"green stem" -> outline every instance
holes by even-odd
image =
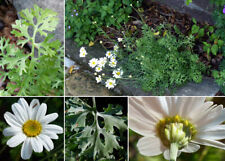
[[[177,157],[178,150],[178,146],[177,143],[171,143],[170,146],[170,161],[176,161]]]
[[[94,108],[96,108],[96,102],[95,97],[92,97],[93,105]]]

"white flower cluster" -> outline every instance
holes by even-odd
[[[101,74],[103,75],[97,74],[103,71],[103,69],[106,65],[108,62],[108,66],[112,68],[116,68],[117,66],[116,54],[118,53],[119,46],[117,45],[115,45],[113,51],[107,51],[105,55],[105,57],[98,58],[93,58],[89,60],[89,63],[88,63],[91,68],[95,68],[96,82],[99,83],[103,81],[103,77],[106,75],[103,73]],[[114,78],[112,78],[106,79],[105,84],[105,86],[109,89],[113,89],[116,85],[116,79],[122,78],[123,72],[123,70],[119,68],[113,70],[112,74]],[[87,53],[84,47],[81,47],[80,50],[80,57],[86,57]]]

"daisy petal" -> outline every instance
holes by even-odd
[[[47,124],[55,120],[58,116],[58,114],[56,113],[51,113],[53,114],[49,114],[43,117],[40,121],[42,123],[43,123]]]
[[[48,136],[52,139],[58,139],[58,135],[56,135],[56,133],[49,131],[44,131],[41,133]]]
[[[30,108],[32,109],[37,108],[39,108],[40,104],[38,99],[33,99],[30,104]]]
[[[39,137],[33,137],[35,138],[31,138],[30,142],[31,140],[31,145],[33,149],[35,152],[39,152],[39,153],[43,151],[43,146],[40,140],[40,139],[37,138]]]
[[[189,153],[193,153],[199,150],[200,146],[196,144],[190,143],[186,146],[186,147],[181,150],[182,152]]]
[[[20,133],[12,137],[7,141],[7,145],[10,147],[15,147],[22,143],[25,139],[26,140],[27,137],[25,137],[27,136],[22,133]]]
[[[49,136],[41,134],[39,136],[42,143],[46,150],[49,151],[53,149],[54,147],[54,145],[52,141]]]
[[[218,141],[212,140],[203,139],[199,138],[195,138],[192,142],[197,143],[203,145],[210,146],[218,148],[225,150],[225,144],[222,143]]]
[[[199,135],[195,136],[202,139],[217,140],[225,139],[225,125],[216,125],[218,126],[213,126],[213,127],[202,131],[197,134]]]
[[[170,153],[169,149],[168,149],[164,151],[163,155],[166,160],[170,160]],[[181,151],[178,151],[177,157],[179,157],[181,153]]]
[[[44,103],[42,103],[38,109],[36,116],[36,120],[41,121],[39,120],[43,119],[44,115],[45,116],[47,109],[47,105]]]
[[[7,112],[4,114],[4,117],[6,121],[10,126],[15,127],[20,127],[21,129],[22,125],[22,124],[18,122],[17,117],[16,119],[15,115],[11,114],[13,113]]]
[[[24,110],[25,111],[27,112],[28,119],[31,119],[32,111],[31,107],[30,109],[29,106],[25,99],[24,98],[20,98],[18,102]]]
[[[49,131],[60,134],[63,133],[63,128],[57,125],[49,124],[47,126],[46,124],[43,128],[47,131]]]
[[[30,142],[30,138],[27,138],[24,142],[22,146],[21,153],[22,160],[23,159],[25,160],[30,159],[32,152],[32,147]]]
[[[17,134],[18,133],[22,132],[21,128],[15,127],[8,127],[3,130],[3,135],[6,136],[13,136]]]
[[[161,154],[165,149],[165,148],[162,144],[159,138],[157,137],[142,137],[142,138],[138,140],[137,146],[139,151],[142,155],[149,156],[155,156]]]
[[[18,103],[14,103],[12,106],[12,110],[15,116],[19,122],[23,124],[26,120],[28,120],[27,110],[26,112],[23,107],[20,107],[22,106]]]

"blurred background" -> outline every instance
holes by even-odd
[[[178,157],[177,161],[225,161],[225,150],[215,148],[201,145],[201,147],[197,152],[193,153],[180,153],[182,154]],[[129,129],[129,161],[166,161],[163,156],[162,154],[154,157],[147,157],[140,154],[136,146],[136,145],[138,141],[142,136]],[[208,97],[207,99],[208,101],[212,101],[216,104],[223,104],[224,107],[225,105],[225,97]],[[221,140],[221,142],[225,143],[225,140]]]
[[[22,161],[20,154],[21,150],[22,144],[14,148],[11,148],[5,144],[10,137],[5,137],[2,133],[4,129],[5,128],[9,126],[5,121],[3,116],[6,111],[11,112],[12,112],[11,107],[11,105],[19,101],[19,97],[3,97],[1,98],[0,99],[0,159],[1,161],[4,157],[4,161]],[[33,152],[30,161],[63,161],[64,154],[63,152],[64,142],[63,138],[64,140],[63,134],[60,134],[58,140],[53,140],[54,144],[54,149],[48,153],[45,149],[42,153],[37,153]],[[47,114],[54,113],[54,112],[58,113],[59,117],[53,122],[50,123],[55,124],[56,124],[62,127],[64,126],[64,106],[63,101],[64,103],[64,98],[56,97],[57,98],[49,97],[38,97],[40,104],[42,103],[46,103],[47,105]],[[30,103],[33,99],[36,99],[32,97],[25,98],[29,105]]]

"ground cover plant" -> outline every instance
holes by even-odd
[[[66,135],[65,133],[66,141],[66,161],[79,160],[79,161],[84,160],[127,160],[127,147],[126,149],[127,141],[127,123],[126,114],[127,98],[70,98],[66,100]]]
[[[88,53],[89,48],[81,48],[80,53],[81,60],[86,56],[89,62],[89,66],[94,69],[94,73],[97,83],[103,83],[109,89],[113,89],[118,84],[130,84],[131,86],[140,87],[145,91],[149,91],[156,95],[168,93],[172,94],[176,88],[184,85],[189,82],[201,83],[203,76],[213,77],[220,86],[222,92],[224,88],[224,73],[223,68],[224,50],[225,42],[223,36],[224,18],[222,1],[216,2],[215,13],[220,12],[214,25],[210,25],[206,23],[195,21],[197,20],[185,14],[183,14],[155,2],[147,3],[145,0],[139,7],[135,7],[131,4],[133,11],[129,16],[130,18],[128,22],[123,24],[118,24],[119,28],[112,25],[110,26],[98,24],[94,21],[93,25],[98,29],[98,33],[93,41],[99,41],[106,50],[105,57],[92,57]],[[101,65],[102,60],[105,60],[104,65]],[[114,68],[110,64],[114,61]],[[94,43],[89,43],[89,46],[93,46]],[[110,59],[108,53],[112,53]],[[188,4],[193,1],[187,1]],[[115,45],[118,49],[115,51]],[[119,75],[115,75],[116,71]]]
[[[12,26],[13,30],[10,32],[17,38],[16,45],[12,44],[10,39],[3,37],[0,38],[0,65],[1,69],[0,74],[2,82],[6,81],[8,82],[3,89],[0,90],[0,95],[62,95],[63,93],[63,48],[59,40],[54,40],[54,35],[49,33],[55,30],[58,23],[57,13],[49,9],[42,9],[36,5],[31,9],[25,9],[20,12],[21,19],[16,21]],[[37,42],[36,38],[38,34],[42,37],[42,41]],[[25,50],[26,45],[30,45],[32,49]]]

